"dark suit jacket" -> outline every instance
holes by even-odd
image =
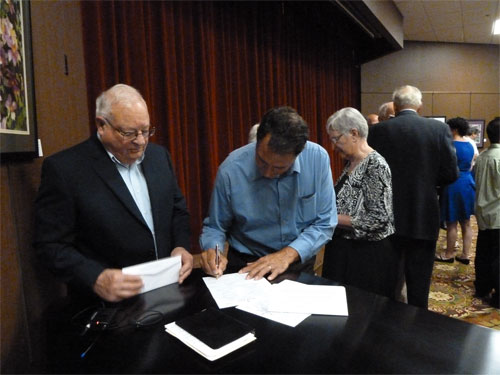
[[[120,268],[156,259],[153,237],[119,172],[95,134],[84,142],[47,158],[43,163],[41,183],[35,205],[36,228],[34,245],[40,257],[54,273],[72,286],[89,291],[100,273],[106,268]],[[170,156],[165,148],[149,143],[146,149],[142,167],[147,183],[152,209],[159,258],[168,257],[174,247],[180,246],[189,249],[189,216],[184,198],[177,184]]]
[[[448,126],[439,121],[422,117],[413,111],[403,110],[396,117],[370,127],[368,139],[368,143],[386,159],[392,173],[393,205],[395,219],[396,235],[417,239],[430,240],[437,240],[439,231],[439,207],[436,187],[448,184],[457,179],[458,173],[456,154],[452,141],[451,133]]]

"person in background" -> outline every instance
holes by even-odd
[[[388,121],[384,121],[369,129],[368,144],[383,156],[389,165],[392,174],[393,206],[396,232],[391,238],[394,247],[400,254],[404,267],[404,276],[406,280],[408,303],[415,306],[427,308],[429,291],[437,240],[439,232],[439,207],[436,187],[448,184],[456,180],[458,176],[457,161],[449,127],[441,122],[419,116],[418,112],[422,106],[422,95],[419,89],[413,86],[405,85],[396,89],[393,94],[393,99],[396,116]]]
[[[68,284],[71,293],[77,302],[86,298],[115,302],[137,295],[143,286],[141,277],[121,273],[123,267],[171,256],[181,256],[182,266],[179,276],[179,283],[183,282],[193,269],[193,258],[189,251],[189,216],[184,198],[177,184],[170,156],[165,148],[148,142],[156,129],[151,125],[147,105],[140,93],[130,85],[118,84],[101,94],[96,101],[96,120],[97,132],[84,142],[46,158],[43,163],[41,183],[35,205],[36,228],[34,246],[40,259],[55,275]]]
[[[257,131],[259,126],[259,123],[253,125],[249,132],[248,139],[248,143],[256,142],[257,135]]]
[[[378,115],[376,114],[368,114],[370,115],[366,116],[366,120],[369,127],[370,126],[377,124],[379,121]]]
[[[469,143],[470,142],[474,150],[474,157],[471,164],[471,168],[472,170],[476,159],[479,154],[479,153],[476,142],[476,138],[478,137],[478,133],[479,131],[477,127],[473,127],[469,126],[469,129],[467,135],[462,138],[466,139]]]
[[[476,191],[475,213],[479,229],[478,234],[475,261],[475,296],[482,298],[487,298],[494,288],[489,303],[494,307],[499,308],[500,280],[499,264],[500,248],[500,117],[496,117],[488,125],[486,130],[490,143],[490,147],[478,156],[475,167]]]
[[[368,126],[360,112],[353,108],[348,107],[335,112],[327,121],[326,128],[334,149],[347,162],[335,186],[338,220],[333,239],[325,247],[322,276],[346,284],[355,286],[394,299],[396,285],[399,256],[392,246],[389,236],[395,232],[392,205],[392,193],[391,172],[384,158],[367,144]]]
[[[378,116],[379,122],[385,121],[395,116],[394,104],[391,100],[390,102],[383,103],[379,108]]]
[[[246,145],[232,152],[220,166],[216,178],[209,209],[209,215],[204,219],[200,243],[202,249],[201,260],[204,271],[212,276],[220,275],[227,269],[231,272],[248,273],[247,278],[259,279],[266,276],[270,281],[288,269],[313,273],[315,255],[330,238],[337,223],[335,197],[328,153],[319,145],[308,141],[308,126],[299,114],[291,107],[278,107],[270,110],[263,116],[257,134],[257,141]],[[216,263],[216,245],[223,246],[227,238],[229,243],[228,258],[221,255],[219,268]]]
[[[467,135],[469,128],[468,122],[460,116],[446,121],[451,130],[457,157],[457,163],[460,173],[458,179],[454,182],[443,187],[440,201],[441,207],[441,220],[446,222],[447,238],[447,247],[444,254],[436,254],[435,261],[453,263],[454,259],[468,266],[472,241],[472,230],[470,220],[470,216],[474,214],[475,189],[475,183],[471,171],[471,165],[474,158],[474,150],[471,144],[465,137]],[[454,257],[455,247],[455,243],[457,239],[457,224],[460,223],[462,234],[463,246],[461,256]]]

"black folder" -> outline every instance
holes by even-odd
[[[254,333],[253,328],[216,308],[210,307],[198,313],[181,319],[175,322],[175,324],[213,349],[218,349],[241,338],[249,333]]]

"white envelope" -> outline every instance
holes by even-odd
[[[178,282],[181,265],[181,256],[176,256],[174,257],[170,257],[131,266],[123,268],[122,271],[125,274],[141,276],[144,285],[140,293],[144,293],[154,289]]]

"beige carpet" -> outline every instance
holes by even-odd
[[[433,272],[431,284],[431,289],[429,297],[429,310],[455,318],[490,328],[500,330],[500,310],[493,308],[480,299],[473,296],[475,292],[473,283],[475,278],[474,263],[477,235],[477,224],[474,215],[471,220],[473,231],[472,250],[471,261],[468,266],[456,261],[452,263],[435,262]],[[441,229],[437,246],[437,252],[444,252],[446,245],[446,230]],[[461,231],[459,229],[458,240],[459,247],[456,251],[456,254],[461,255],[462,243]]]

